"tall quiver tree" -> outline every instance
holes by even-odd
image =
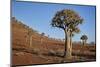
[[[82,35],[80,39],[82,40],[83,44],[83,45],[87,45],[86,44],[88,37],[86,35]]]
[[[83,23],[83,19],[79,16],[79,14],[74,11],[70,9],[63,9],[65,10],[58,11],[54,16],[52,20],[51,26],[52,25],[54,27],[60,28],[64,30],[65,34],[65,44],[64,57],[67,58],[71,58],[72,54],[72,36],[75,32],[79,32],[79,30],[78,25]]]

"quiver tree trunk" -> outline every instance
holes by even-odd
[[[83,46],[87,45],[86,44],[86,40],[83,40]]]
[[[72,33],[70,33],[70,57],[72,57]]]
[[[71,38],[70,40],[70,32],[69,32],[65,30],[65,46],[64,57],[66,58],[70,58],[71,57],[71,53],[72,49],[70,42]]]
[[[84,39],[83,41],[83,47],[84,45]]]

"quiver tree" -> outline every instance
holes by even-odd
[[[51,26],[52,25],[54,27],[61,28],[65,33],[65,44],[64,57],[69,58],[72,56],[72,37],[75,32],[78,33],[80,31],[78,27],[79,24],[82,24],[83,19],[79,16],[79,14],[74,11],[70,9],[63,9],[65,10],[58,11],[54,16],[52,20]]]
[[[43,37],[45,34],[46,33],[41,33],[41,39],[40,37],[41,43],[42,45]]]
[[[84,46],[85,44],[86,46],[86,42],[88,38],[86,35],[82,35],[80,39],[82,40]]]

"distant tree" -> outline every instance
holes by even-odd
[[[42,45],[43,37],[45,34],[46,33],[41,33],[41,43]]]
[[[79,33],[80,31],[78,27],[79,24],[82,24],[83,20],[79,15],[79,14],[74,11],[70,9],[63,9],[65,10],[58,11],[53,18],[52,21],[51,25],[54,27],[60,28],[64,30],[65,34],[65,46],[64,57],[70,58],[72,55],[72,37],[74,33]],[[59,34],[59,33],[58,32],[58,34]]]
[[[82,35],[80,39],[83,41],[83,45],[86,45],[86,42],[88,38],[86,35]]]
[[[44,36],[45,34],[46,33],[41,33],[41,36]]]
[[[16,18],[14,17],[10,18],[13,20],[16,20]]]
[[[13,22],[18,22],[15,17],[12,17],[11,20]]]

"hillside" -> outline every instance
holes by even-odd
[[[34,64],[38,64],[53,63],[71,62],[87,61],[95,61],[96,53],[95,54],[96,48],[96,46],[94,45],[88,45],[84,46],[79,44],[73,44],[73,59],[69,60],[65,60],[62,58],[64,49],[64,41],[62,41],[58,39],[47,37],[49,36],[42,35],[35,30],[26,25],[19,21],[15,18],[13,17],[11,20],[11,25],[12,41],[12,64],[15,65],[21,65]]]

